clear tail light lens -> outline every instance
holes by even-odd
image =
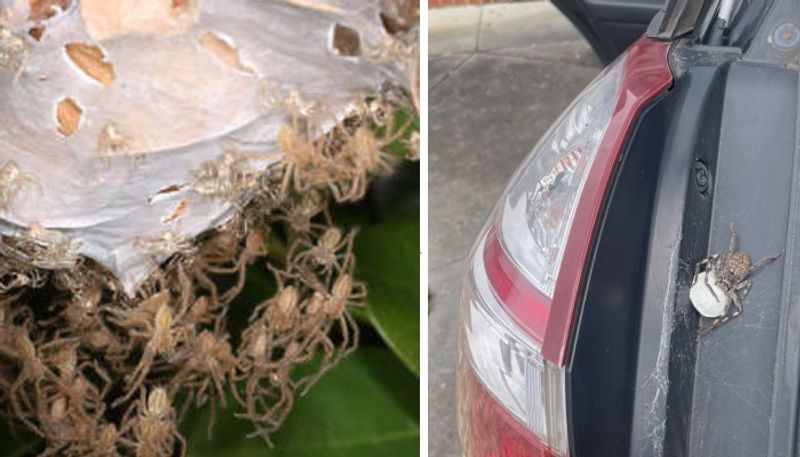
[[[490,457],[565,456],[569,454],[567,412],[565,394],[565,356],[582,278],[604,200],[625,142],[640,111],[670,86],[672,79],[667,62],[668,45],[642,38],[583,91],[537,145],[512,179],[470,255],[462,296],[458,377],[460,429],[466,457]]]
[[[556,279],[563,255],[567,237],[583,187],[613,113],[619,93],[622,69],[620,65],[610,67],[578,97],[540,141],[533,154],[528,157],[512,180],[500,204],[497,225],[498,237],[513,263],[529,282],[548,298],[552,298]]]
[[[462,410],[461,430],[465,443],[478,448],[467,449],[466,456],[540,456],[548,447],[557,455],[565,455],[567,448],[566,411],[564,397],[564,369],[543,359],[539,345],[514,320],[505,310],[496,297],[482,259],[473,263],[463,291],[461,315],[459,366],[459,397]],[[530,449],[540,452],[525,453],[489,452],[502,444],[494,442],[503,429],[502,448],[525,450],[523,443],[539,443]],[[482,258],[483,246],[479,246],[475,258]],[[508,441],[511,432],[519,438]],[[527,437],[532,433],[535,438]]]

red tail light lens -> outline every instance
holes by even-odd
[[[640,111],[671,84],[672,79],[667,62],[668,45],[642,38],[583,91],[544,137],[515,174],[472,252],[464,285],[460,334],[459,379],[460,429],[466,457],[568,456],[568,441],[564,377],[566,352],[583,275],[604,200],[627,137]]]

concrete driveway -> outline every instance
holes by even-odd
[[[529,2],[478,7],[463,7],[431,10],[429,17],[429,281],[432,309],[429,318],[429,456],[434,457],[457,457],[461,455],[457,432],[454,389],[458,303],[464,261],[474,238],[511,175],[539,138],[569,103],[601,69],[589,46],[570,23],[548,2]]]

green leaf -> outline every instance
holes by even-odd
[[[386,350],[363,348],[323,377],[307,396],[298,400],[289,418],[280,431],[272,436],[275,447],[269,448],[260,438],[244,439],[251,429],[247,422],[233,417],[234,404],[221,414],[215,428],[215,437],[209,442],[206,437],[206,420],[197,420],[189,437],[191,457],[248,457],[252,456],[277,457],[326,457],[351,456],[358,457],[419,456],[419,382]]]
[[[355,250],[357,262],[357,277],[368,285],[367,312],[371,322],[388,345],[415,375],[419,376],[419,362],[420,358],[419,341],[420,328],[419,297],[419,255],[420,237],[418,220],[410,219],[388,220],[380,224],[364,227],[356,239]]]
[[[419,211],[420,164],[405,162],[392,175],[379,177],[372,184],[366,198],[362,201],[352,205],[339,205],[332,208],[333,219],[344,228],[360,227],[360,232],[356,238],[356,278],[367,283],[368,295],[365,313],[382,338],[412,372],[419,375],[419,256],[420,250]]]
[[[410,124],[408,123],[411,112],[402,109],[395,112],[395,123],[392,127],[396,130],[406,126],[406,129],[398,140],[389,145],[387,149],[389,153],[397,157],[405,157],[408,153],[408,149],[405,144],[414,132],[419,132],[420,128],[420,121],[419,117],[414,117]],[[378,128],[376,133],[380,136],[386,135],[386,127],[382,128]]]

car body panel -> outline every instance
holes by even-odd
[[[614,455],[667,456],[795,455],[799,352],[800,270],[796,265],[800,196],[800,171],[796,172],[798,76],[796,68],[746,61],[734,48],[712,48],[680,42],[674,46],[670,57],[676,76],[673,88],[643,114],[629,142],[600,223],[574,335],[567,384],[573,456]],[[697,260],[727,248],[731,221],[739,234],[739,246],[755,259],[786,250],[786,255],[753,275],[753,289],[745,300],[743,314],[699,341],[694,338],[702,322],[687,297]],[[703,174],[711,178],[706,190],[701,184]]]

